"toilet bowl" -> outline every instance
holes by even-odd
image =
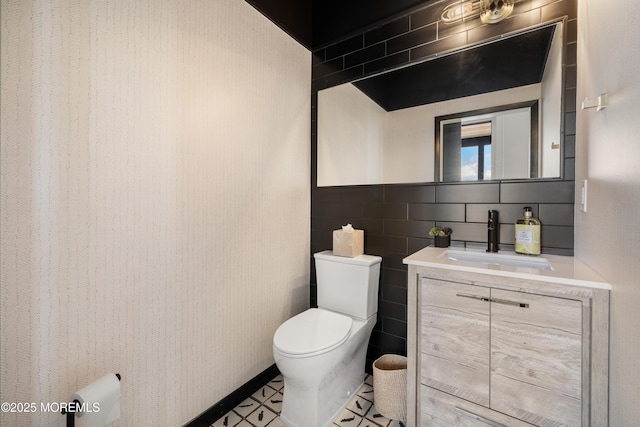
[[[328,427],[364,381],[366,353],[369,339],[377,318],[377,296],[381,258],[367,255],[354,258],[334,257],[330,251],[315,254],[318,292],[318,308],[311,308],[289,319],[278,328],[273,339],[273,353],[276,364],[283,376],[285,385],[282,410],[279,418],[289,427]]]

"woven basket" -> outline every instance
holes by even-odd
[[[406,400],[407,378],[407,359],[403,356],[390,354],[382,356],[373,362],[374,404],[376,409],[380,414],[389,419],[402,421],[406,420],[407,409]]]

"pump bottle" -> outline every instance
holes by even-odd
[[[524,207],[524,216],[517,220],[515,226],[515,252],[517,253],[529,255],[540,255],[540,234],[541,224],[539,220],[533,217],[531,207]]]

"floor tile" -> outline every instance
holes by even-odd
[[[371,407],[373,403],[357,395],[347,406],[347,408],[358,415],[364,417]]]
[[[279,417],[276,417],[272,422],[268,424],[268,427],[287,427],[280,419]]]
[[[243,418],[233,411],[231,411],[224,416],[213,424],[213,427],[235,427]]]
[[[266,402],[265,400],[264,405],[268,407],[278,414],[279,415],[282,409],[283,394],[279,392],[271,396]]]
[[[279,375],[246,399],[223,417],[215,422],[211,427],[286,427],[279,418],[282,407],[284,385],[283,376]],[[360,387],[341,413],[333,422],[333,427],[406,427],[405,423],[389,420],[377,412],[373,403],[373,376],[366,376],[364,384]]]
[[[236,412],[244,418],[248,416],[252,412],[260,406],[258,402],[251,398],[248,398],[233,409]]]
[[[362,421],[362,417],[347,409],[346,409],[334,420],[334,424],[340,427],[347,427],[358,426],[361,421]]]
[[[274,389],[278,391],[281,391],[284,386],[284,380],[282,375],[279,375],[270,381],[267,385]]]
[[[266,385],[252,395],[252,397],[262,403],[263,403],[272,396],[276,393],[276,390]]]
[[[373,386],[365,383],[362,386],[358,391],[357,394],[359,396],[373,402],[374,399]]]
[[[246,420],[256,427],[264,427],[270,422],[277,417],[277,414],[272,411],[268,408],[264,406],[261,406],[249,415]]]
[[[372,406],[368,413],[366,415],[366,419],[367,419],[383,427],[387,427],[391,421],[391,420],[385,417],[381,414],[375,409],[375,406]]]

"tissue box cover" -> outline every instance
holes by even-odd
[[[355,229],[353,232],[338,230],[333,230],[333,254],[338,256],[351,257],[355,257],[364,254],[364,231]]]

